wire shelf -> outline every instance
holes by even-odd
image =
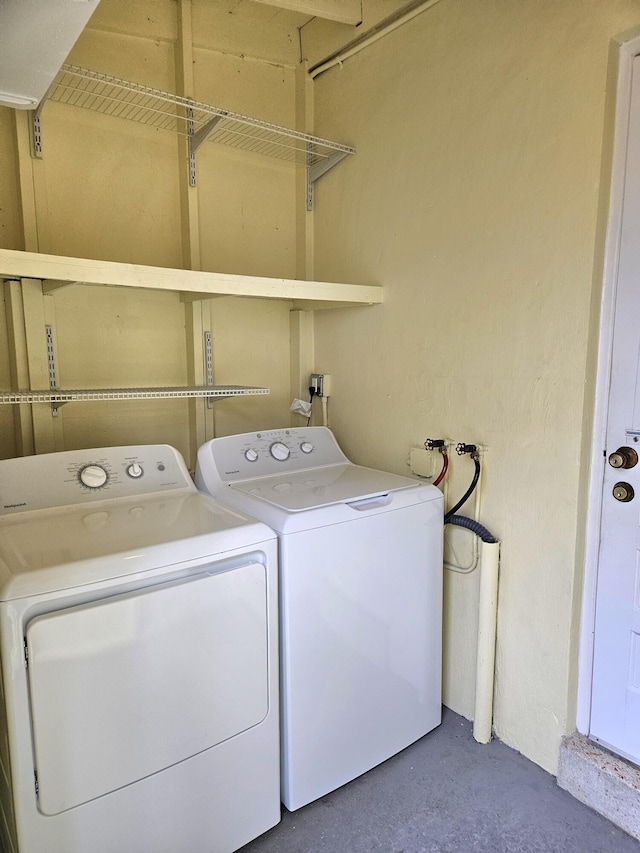
[[[58,405],[69,402],[123,400],[194,398],[214,398],[221,399],[231,397],[270,394],[270,388],[217,385],[211,386],[105,389],[65,390],[59,389],[0,392],[0,404],[43,403]]]
[[[354,148],[255,119],[217,107],[75,66],[64,64],[56,77],[48,95],[48,99],[144,124],[156,129],[165,130],[192,137],[199,144],[205,140],[288,161],[304,166],[315,166],[356,152]]]

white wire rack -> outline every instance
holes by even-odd
[[[47,96],[51,100],[138,122],[157,129],[170,131],[191,137],[193,151],[206,140],[232,146],[256,153],[289,161],[303,166],[321,168],[320,174],[346,156],[355,152],[354,148],[302,133],[199,102],[86,69],[65,64],[57,76]]]
[[[210,386],[104,389],[71,390],[67,391],[61,389],[17,391],[0,391],[0,404],[45,403],[59,405],[69,402],[125,400],[195,398],[224,398],[242,396],[265,395],[270,393],[270,389],[261,387],[230,386]]]

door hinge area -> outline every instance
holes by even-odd
[[[34,770],[34,784],[36,797],[40,796],[39,795],[39,784],[37,775],[37,771]]]
[[[24,652],[25,666],[28,667],[29,663],[29,655],[27,641],[26,637],[24,638],[23,639],[23,648]]]

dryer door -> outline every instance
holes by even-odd
[[[179,582],[167,583],[36,617],[27,626],[31,712],[40,810],[51,816],[158,772],[262,722],[268,711],[267,632],[267,595],[265,566],[252,562],[238,568],[204,573]]]

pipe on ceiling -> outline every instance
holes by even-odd
[[[348,43],[338,51],[311,67],[308,72],[310,77],[314,79],[337,65],[341,64],[346,60],[414,18],[426,11],[441,0],[421,0],[406,9],[386,18],[378,24],[358,38]]]

